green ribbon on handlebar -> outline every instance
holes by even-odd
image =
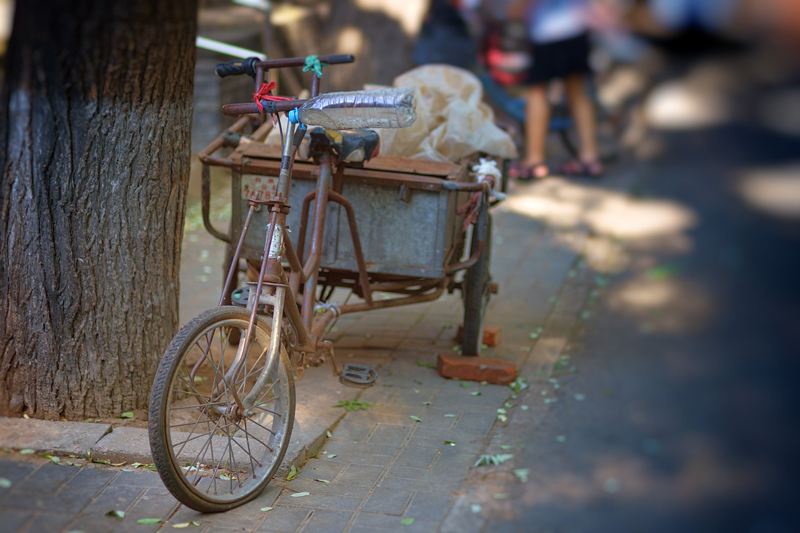
[[[323,63],[319,60],[317,55],[310,55],[305,58],[305,64],[302,70],[304,72],[313,71],[318,78],[322,78],[322,68],[328,64]]]

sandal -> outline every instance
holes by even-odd
[[[563,174],[571,176],[579,176],[597,178],[602,176],[604,170],[602,165],[598,160],[590,161],[572,160],[562,166],[560,169]]]
[[[509,176],[522,181],[528,181],[534,179],[540,179],[549,175],[549,168],[543,163],[526,164],[516,160],[511,166],[509,170]]]

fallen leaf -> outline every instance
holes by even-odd
[[[456,444],[456,442],[454,441],[445,440],[444,443],[445,444],[452,446],[455,446]]]
[[[124,520],[125,515],[125,511],[115,510],[111,510],[106,513],[106,516],[111,516],[116,518],[116,519],[120,521]]]
[[[337,454],[328,454],[327,457],[329,458],[333,458],[337,457]]]
[[[507,445],[500,445],[500,448],[504,450],[508,450],[513,448],[513,446]]]
[[[422,401],[423,405],[429,406],[433,403],[429,401],[425,401],[427,402],[423,402]]]
[[[328,438],[332,438],[332,435],[330,431],[326,431],[326,435]]]
[[[412,415],[410,415],[409,418],[414,421],[417,422],[421,422],[421,420],[418,416]]]
[[[58,464],[62,461],[60,459],[59,457],[51,456],[50,459],[53,463]]]
[[[120,418],[127,419],[132,418],[134,417],[134,413],[130,411],[126,411],[121,413]]]
[[[454,414],[444,414],[443,416],[446,418],[454,418],[458,415]]]
[[[31,449],[24,449],[19,451],[20,454],[25,455],[34,454],[35,452],[35,450]]]
[[[263,507],[259,509],[261,510],[259,511],[266,512],[267,512],[273,509],[273,507]]]
[[[471,384],[467,382],[461,382],[460,386],[463,388],[470,388],[471,386]]]
[[[516,469],[512,471],[514,474],[522,483],[526,483],[528,481],[528,477],[530,470],[528,469]]]
[[[137,523],[142,524],[156,524],[161,522],[163,520],[156,518],[145,518],[137,520]]]
[[[5,489],[9,489],[12,485],[11,481],[6,478],[0,478],[0,488]]]
[[[496,499],[501,500],[508,499],[509,495],[506,493],[496,493],[492,496]]]
[[[287,481],[290,481],[296,478],[298,472],[295,466],[296,465],[291,465],[290,470],[286,478]]]
[[[400,521],[400,524],[404,526],[412,525],[415,519],[411,517],[407,518],[406,518]]]
[[[29,419],[30,418],[27,414],[23,414],[23,418],[25,419]]]
[[[475,391],[470,393],[471,396],[480,396],[481,394],[481,392],[479,391]]]
[[[479,513],[481,510],[482,509],[481,505],[477,504],[472,504],[470,507],[471,511],[474,513]]]
[[[300,492],[292,494],[291,493],[291,497],[297,498],[302,497],[308,496],[311,493],[303,491],[305,492]]]
[[[429,368],[436,368],[436,365],[432,363],[424,361],[418,361],[415,363],[419,366]]]
[[[321,479],[315,479],[315,481],[327,484],[330,484],[331,482],[329,480]]]

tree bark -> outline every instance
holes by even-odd
[[[0,109],[0,164],[3,170],[0,191],[0,414],[72,419],[116,415],[122,411],[145,407],[159,358],[178,327],[179,261],[188,182],[197,0],[74,0],[63,2],[28,0],[17,3]]]

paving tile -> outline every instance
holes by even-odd
[[[24,524],[32,519],[32,514],[26,511],[15,509],[6,509],[6,502],[0,500],[0,515],[2,518],[3,530],[11,532],[16,531],[21,531]]]
[[[62,491],[57,494],[51,494],[31,493],[18,491],[14,491],[3,496],[1,505],[9,508],[36,511],[67,512],[75,512],[80,510],[87,506],[92,500],[92,495],[82,491]]]
[[[409,491],[385,488],[376,488],[362,508],[362,511],[374,512],[399,516],[402,515],[410,500],[413,493]]]
[[[332,437],[337,440],[351,442],[365,442],[374,428],[375,424],[358,418],[346,416],[331,433]]]
[[[77,467],[63,466],[52,464],[44,464],[20,482],[12,487],[16,490],[30,493],[45,494],[54,494],[62,484],[66,483],[71,477],[77,474],[79,469]]]
[[[340,533],[346,530],[347,525],[353,516],[353,512],[344,511],[322,510],[315,510],[303,531],[311,533]]]
[[[292,497],[293,493],[286,491],[278,499],[277,503],[280,505],[290,505],[299,507],[331,509],[338,510],[349,510],[354,511],[361,505],[363,498],[350,497],[328,494],[311,493],[303,497]]]
[[[497,413],[477,412],[464,411],[455,426],[455,430],[461,430],[481,432],[488,434],[492,427],[497,417]]]
[[[304,491],[358,498],[364,498],[368,496],[370,491],[370,487],[362,485],[351,485],[332,481],[332,478],[319,477],[318,479],[323,479],[332,482],[328,484],[310,479],[304,479],[296,478],[287,485],[288,488],[295,491]]]
[[[0,477],[3,477],[11,481],[12,487],[29,475],[41,465],[34,463],[27,463],[12,461],[0,461]]]
[[[377,424],[368,439],[368,443],[373,444],[386,444],[399,446],[403,444],[411,431],[414,423],[409,419],[409,425],[397,425]]]
[[[400,530],[402,527],[402,532],[422,532],[427,533],[436,530],[437,522],[429,520],[415,518],[414,522],[408,526],[401,525],[400,521],[409,516],[404,517],[381,514],[362,512],[356,518],[353,524],[352,532],[366,532],[380,530]]]
[[[84,510],[84,514],[104,514],[109,511],[114,510],[118,510],[127,511],[145,491],[142,487],[116,485],[112,483],[111,485],[101,492],[99,496]]]
[[[386,469],[382,466],[354,465],[349,465],[340,477],[336,481],[342,484],[360,486],[366,486],[370,487],[375,485]]]
[[[410,440],[407,446],[409,448],[434,448],[437,450],[443,450],[453,446],[444,443],[444,439],[456,443],[454,447],[459,450],[465,452],[471,452],[476,453],[480,451],[484,448],[484,444],[482,440],[470,442],[462,441],[458,441],[455,437],[447,439],[420,437],[414,435]]]
[[[415,493],[413,498],[405,514],[420,519],[425,519],[435,521],[440,521],[446,514],[455,498],[451,491],[446,491],[441,493],[431,493],[423,492]]]
[[[89,468],[82,468],[72,477],[66,483],[61,490],[78,490],[86,492],[91,496],[95,495],[119,475],[121,473],[112,469]]]
[[[159,518],[163,520],[167,519],[179,504],[171,495],[159,489],[147,489],[145,493],[128,512],[126,518],[133,520],[137,520],[143,518]]]
[[[120,471],[119,475],[111,482],[115,485],[121,485],[133,487],[164,487],[163,483],[158,473],[144,470],[138,470],[132,472]]]
[[[297,531],[307,518],[308,518],[312,511],[304,508],[293,507],[275,506],[274,509],[266,513],[264,518],[255,531],[275,531],[280,532]]]
[[[410,448],[405,448],[400,454],[394,464],[396,466],[407,466],[422,469],[429,469],[438,458],[441,453],[437,448],[424,448],[412,447]]]
[[[357,454],[387,455],[392,456],[396,454],[402,442],[395,443],[374,443],[370,442],[365,444],[359,443],[353,443],[337,441],[327,441],[324,449],[329,452],[342,453],[348,452]],[[328,460],[321,458],[324,456],[320,456],[320,460]]]
[[[338,476],[344,469],[348,465],[337,462],[334,462],[323,459],[310,460],[297,474],[297,479],[310,479],[319,478],[332,480]]]

